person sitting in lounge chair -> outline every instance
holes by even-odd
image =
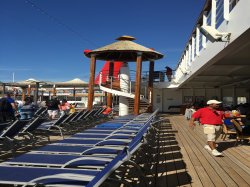
[[[35,112],[36,108],[36,107],[33,103],[32,105],[32,101],[30,97],[26,97],[24,101],[24,105],[20,108],[20,114],[21,118],[20,118],[21,120],[30,119],[32,118]]]

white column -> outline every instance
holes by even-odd
[[[211,25],[214,29],[216,26],[216,4],[217,0],[212,0],[211,16]]]
[[[196,55],[199,56],[199,51],[200,37],[200,30],[197,26],[196,31]]]
[[[130,87],[129,89],[130,83],[130,73],[129,68],[127,63],[123,63],[123,65],[120,69],[120,87],[122,92],[124,92],[129,93]],[[129,115],[129,105],[128,98],[123,96],[120,96],[119,99],[119,116]]]
[[[185,60],[185,70],[189,69],[188,68],[188,59],[189,61],[188,57],[189,59],[188,54],[188,49],[186,49]]]
[[[224,0],[224,19],[227,21],[229,21],[229,9],[230,7],[229,0]]]
[[[188,47],[188,66],[191,66],[191,60],[192,62],[191,55],[191,44],[189,44]]]
[[[204,12],[203,17],[203,26],[207,26],[207,14],[208,13]],[[202,38],[202,47],[205,48],[206,48],[206,36],[203,35]]]
[[[192,38],[191,51],[191,57],[192,63],[194,61],[195,55],[195,40],[193,36]]]

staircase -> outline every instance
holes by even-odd
[[[100,73],[99,86],[101,90],[107,92],[107,93],[111,93],[114,95],[122,96],[127,98],[128,100],[129,106],[129,113],[133,113],[134,105],[134,99],[135,95],[134,90],[134,82],[130,81],[129,84],[129,88],[125,88],[129,91],[127,92],[122,91],[124,90],[120,84],[119,76],[115,78],[113,77],[109,77],[109,81],[102,82],[102,73]],[[144,112],[147,110],[148,106],[148,99],[143,95],[141,95],[140,98],[140,113]],[[142,88],[141,93],[143,93],[143,89]]]
[[[149,103],[148,105],[148,102],[145,102],[141,100],[140,105],[140,111],[138,112],[142,113],[147,111]],[[128,98],[129,106],[129,113],[133,113],[134,105],[134,99]]]

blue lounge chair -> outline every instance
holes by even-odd
[[[7,165],[9,164],[5,162],[0,165],[0,184],[17,184],[26,186],[27,185],[43,184],[44,185],[55,185],[59,186],[63,185],[70,186],[76,186],[74,185],[92,187],[101,185],[106,178],[116,169],[123,163],[127,160],[129,160],[132,154],[142,145],[144,137],[151,125],[152,120],[154,115],[148,115],[148,120],[146,119],[146,115],[142,115],[143,119],[140,122],[144,120],[144,123],[134,124],[135,128],[129,125],[125,125],[123,128],[126,130],[132,129],[137,132],[135,136],[128,142],[126,147],[117,146],[113,144],[109,149],[99,146],[100,141],[95,145],[96,147],[91,146],[82,153],[83,157],[75,157],[71,160],[65,163],[62,167],[81,167],[81,165],[85,167],[84,169],[48,168],[33,167],[13,166]],[[113,156],[111,157],[106,156],[106,158],[104,153],[109,153],[113,150]],[[60,157],[61,161],[65,159],[69,159],[69,156]],[[112,141],[114,140],[104,140],[100,142]],[[7,173],[11,173],[11,177],[5,174]],[[54,162],[58,164],[59,160]],[[49,156],[46,156],[48,161]],[[60,166],[64,161],[59,164]]]
[[[5,131],[4,130],[0,136],[0,142],[2,142],[2,146],[4,150],[8,149],[6,150],[12,149],[10,150],[15,151],[17,147],[15,146],[19,144],[20,145],[18,142],[21,142],[15,139],[15,138],[24,127],[28,124],[29,120],[15,120]]]
[[[100,171],[94,170],[81,170],[61,168],[42,168],[15,166],[6,166],[2,165],[1,167],[0,165],[0,184],[10,184],[28,186],[33,186],[37,184],[50,184],[59,186],[66,185],[70,186],[79,185],[79,184],[83,186],[87,184],[89,181],[93,180],[94,176]]]
[[[6,123],[1,123],[0,126],[0,133],[5,129],[12,123],[8,122],[4,122]]]
[[[39,126],[40,126],[46,121],[48,120],[45,118],[39,117],[37,117],[27,125],[24,128],[19,134],[20,135],[27,135],[29,138],[29,143],[32,143],[34,145],[38,139],[37,138],[36,139],[37,135],[41,135],[46,136],[44,137],[48,138],[49,143],[50,142],[49,135],[46,133],[42,133],[44,134],[38,133],[38,131],[37,130]]]

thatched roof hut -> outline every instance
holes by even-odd
[[[142,54],[142,61],[156,60],[164,57],[163,56],[162,54],[152,49],[143,46],[134,42],[135,38],[130,36],[122,36],[116,39],[118,41],[100,48],[93,50],[88,53],[84,54],[88,57],[91,57],[92,54],[96,55],[96,59],[101,60],[108,60],[128,62],[135,62],[137,58],[139,52],[143,53]]]

